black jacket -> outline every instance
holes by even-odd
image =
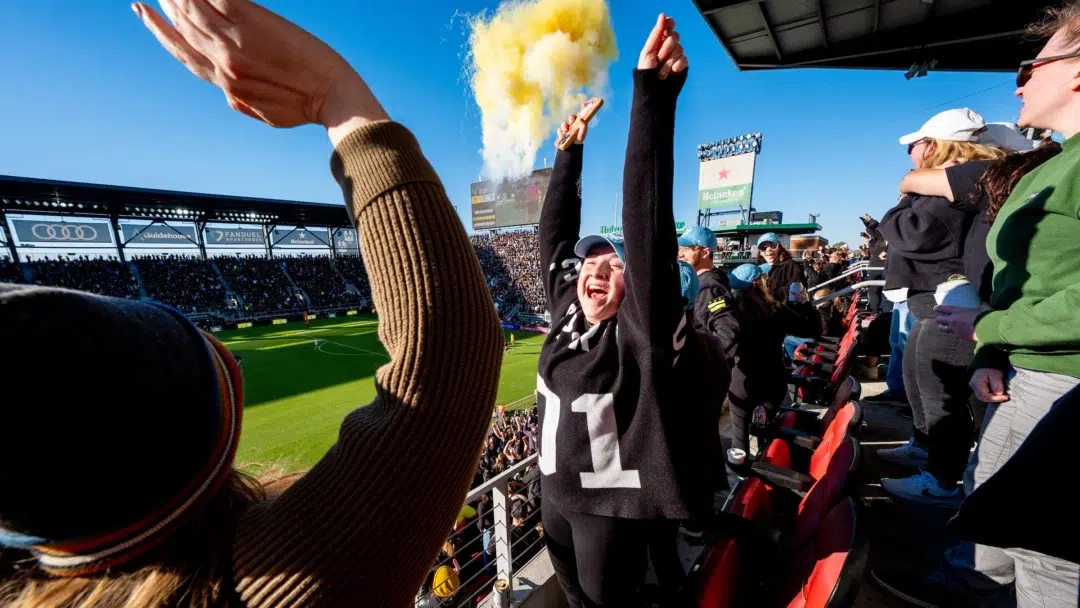
[[[712,418],[721,397],[705,391],[688,400],[686,395],[710,373],[710,347],[694,330],[693,321],[682,305],[673,210],[674,133],[676,100],[686,79],[686,72],[660,80],[657,70],[634,71],[634,95],[624,173],[625,296],[616,316],[591,327],[580,312],[575,288],[582,261],[573,252],[580,231],[583,145],[558,152],[540,221],[540,250],[546,298],[554,321],[540,353],[537,388],[540,419],[539,464],[543,497],[565,511],[628,519],[685,519],[706,515],[712,507],[712,469],[719,439]]]
[[[963,250],[964,273],[970,281],[979,291],[982,301],[989,303],[992,290],[993,267],[988,253],[987,242],[991,225],[987,220],[986,212],[989,200],[979,186],[979,182],[993,161],[971,161],[945,169],[954,198],[953,207],[972,215],[970,227],[966,235]]]
[[[866,229],[866,234],[870,237],[868,253],[868,260],[871,267],[883,267],[884,263],[880,258],[881,254],[886,251],[887,245],[886,239],[881,233],[879,229],[879,222],[873,219],[867,220],[863,217],[863,222]],[[879,271],[868,273],[868,279],[880,279],[883,272]]]
[[[699,332],[716,336],[725,344],[730,342],[731,336],[723,334],[722,316],[731,314],[732,310],[729,305],[733,303],[733,294],[729,287],[727,275],[719,270],[714,270],[699,274],[700,290],[694,304],[694,317],[695,329]]]
[[[954,275],[964,274],[963,256],[965,239],[974,215],[953,207],[946,198],[911,195],[905,197],[883,217],[878,228],[888,241],[888,256],[886,270],[886,289],[907,288],[917,291],[931,291]]]
[[[949,526],[952,532],[971,542],[1003,548],[1017,548],[1030,550],[1076,563],[1080,561],[1080,520],[1076,516],[1075,502],[1068,498],[1068,492],[1062,485],[1069,483],[1067,469],[1075,460],[1075,430],[1080,427],[1080,386],[1057,401],[1003,466],[966,499]],[[1009,402],[1000,407],[1013,407]]]
[[[789,259],[773,265],[767,276],[767,282],[771,296],[779,302],[787,302],[791,283],[800,282],[808,288],[813,286],[808,284],[802,264],[794,259]]]
[[[816,339],[822,335],[822,320],[817,310],[810,303],[778,302],[775,308],[767,313],[760,310],[743,295],[739,294],[730,305],[733,312],[717,318],[717,328],[712,332],[725,342],[726,356],[733,367],[729,394],[743,400],[772,402],[778,405],[786,392],[789,372],[784,360],[783,345],[784,338],[789,335]]]

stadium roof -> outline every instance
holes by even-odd
[[[17,177],[0,175],[0,208],[11,213],[45,213],[57,215],[114,215],[123,218],[162,219],[234,223],[249,223],[308,226],[349,227],[350,221],[344,206],[339,205],[174,191]]]
[[[1057,0],[694,0],[695,5],[740,70],[810,67],[826,68],[909,69],[913,66],[935,62],[933,69],[961,71],[1015,71],[1021,61],[1035,57],[1041,44],[1023,38],[1024,27],[1038,19],[1045,8],[1058,4]]]

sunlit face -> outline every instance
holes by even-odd
[[[779,258],[779,243],[771,242],[764,242],[759,245],[759,251],[766,262],[771,265],[776,263]]]
[[[696,270],[709,270],[712,266],[712,253],[709,249],[699,246],[691,246],[687,247],[679,246],[678,259],[691,265]]]
[[[909,145],[909,156],[915,168],[920,169],[927,168],[928,160],[935,150],[937,146],[930,140],[924,139]]]
[[[1077,90],[1080,59],[1065,59],[1063,60],[1034,64],[1030,73],[1030,79],[1015,92],[1023,103],[1018,123],[1021,128],[1029,127],[1055,129],[1059,128],[1062,115],[1069,112],[1069,106],[1074,103]],[[1062,30],[1054,35],[1036,58],[1060,56],[1076,52],[1076,48],[1068,48],[1065,44],[1066,31]]]
[[[595,324],[614,317],[625,296],[625,285],[623,279],[624,265],[610,245],[600,245],[590,250],[583,263],[578,280],[577,291],[578,299],[585,317],[590,323]]]

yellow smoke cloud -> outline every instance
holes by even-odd
[[[605,0],[517,0],[503,3],[491,19],[480,17],[473,20],[470,39],[472,88],[482,115],[483,153],[486,176],[496,179],[525,174],[532,170],[540,147],[567,115],[578,108],[588,97],[606,85],[607,69],[618,55],[608,6]]]

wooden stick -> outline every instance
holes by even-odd
[[[604,104],[604,99],[596,97],[589,100],[585,105],[582,113],[561,140],[556,143],[557,147],[561,150],[568,150],[573,143],[576,135],[573,126],[579,123],[588,124]]]

